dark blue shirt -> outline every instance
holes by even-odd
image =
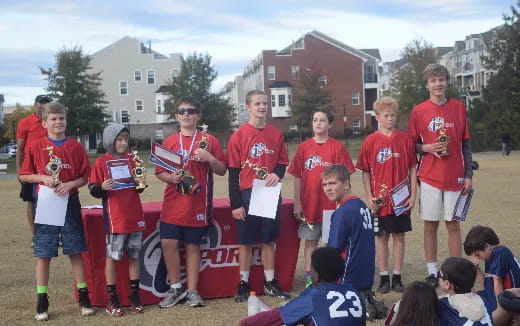
[[[477,321],[472,321],[467,318],[460,316],[459,311],[452,307],[449,302],[448,297],[444,297],[439,300],[440,301],[441,317],[441,325],[446,326],[482,326],[484,325],[493,326],[492,313],[494,309],[487,299],[482,298],[482,303],[485,307],[485,315],[481,320]]]
[[[514,288],[520,287],[520,264],[509,248],[499,245],[492,249],[491,258],[485,264],[485,274],[484,289],[485,297],[492,305],[495,310],[497,306],[496,301],[496,296],[494,290],[494,283],[493,278],[498,277],[502,279],[503,289]]]

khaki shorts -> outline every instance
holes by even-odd
[[[318,223],[312,224],[313,228],[312,230],[310,229],[308,224],[306,223],[301,223],[298,228],[298,237],[301,239],[308,240],[312,240],[316,241],[320,239],[321,235],[322,227],[322,223]]]
[[[443,211],[445,221],[452,221],[455,207],[459,196],[462,190],[456,191],[447,191],[436,188],[421,181],[420,192],[419,212],[422,219],[426,221],[440,221],[442,212]]]

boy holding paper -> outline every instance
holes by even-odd
[[[322,224],[324,213],[335,210],[335,203],[327,198],[321,186],[321,172],[328,166],[338,163],[346,165],[351,173],[355,173],[355,168],[349,155],[344,145],[336,139],[329,137],[329,131],[332,126],[334,116],[327,108],[319,108],[314,111],[311,117],[314,136],[299,145],[287,172],[294,176],[294,202],[293,215],[300,223],[298,230],[299,239],[304,239],[305,287],[312,286],[311,272],[311,255],[318,245],[319,240],[322,235]]]
[[[133,171],[135,167],[134,155],[128,152],[129,132],[127,128],[120,124],[110,124],[103,131],[103,144],[108,153],[97,158],[91,173],[88,187],[92,196],[102,199],[105,225],[106,241],[106,260],[105,273],[109,300],[106,307],[106,312],[115,317],[125,315],[121,309],[116,289],[116,263],[121,260],[124,251],[126,251],[129,264],[131,313],[140,313],[144,311],[139,299],[139,256],[142,245],[142,233],[145,229],[145,222],[139,194],[145,188],[135,189],[138,182],[134,182]]]
[[[369,135],[362,143],[356,167],[362,171],[362,178],[368,204],[378,223],[378,227],[375,231],[376,241],[377,262],[380,274],[379,292],[386,293],[391,289],[398,292],[402,292],[401,270],[403,263],[405,248],[405,232],[411,231],[411,224],[410,211],[414,206],[417,183],[416,178],[416,159],[413,142],[406,133],[395,128],[397,120],[398,104],[394,99],[387,97],[382,97],[374,103],[374,109],[379,126],[379,130]],[[393,272],[391,286],[390,282],[388,264],[389,252],[388,243],[391,234],[393,241]],[[381,200],[378,206],[377,199]]]
[[[87,184],[90,168],[89,161],[83,146],[73,139],[66,137],[66,107],[59,103],[49,103],[44,106],[42,117],[43,126],[47,129],[47,136],[33,143],[26,153],[20,173],[20,181],[38,184],[38,193],[35,223],[34,248],[34,256],[36,257],[37,311],[35,316],[36,320],[47,320],[49,303],[47,294],[51,258],[58,256],[58,243],[61,239],[64,254],[69,256],[78,291],[79,303],[83,316],[92,315],[94,311],[90,303],[81,253],[86,250],[86,246],[78,194],[78,188]]]
[[[283,177],[288,163],[288,154],[281,131],[266,122],[268,111],[267,94],[259,90],[252,90],[246,96],[246,107],[250,115],[249,121],[237,130],[231,137],[228,144],[227,152],[229,168],[229,193],[233,218],[237,220],[239,251],[240,281],[235,298],[235,302],[242,302],[247,301],[249,294],[249,276],[252,260],[252,245],[261,241],[261,257],[265,276],[264,293],[270,296],[286,299],[291,296],[283,292],[274,276],[275,260],[275,250],[274,241],[279,237],[280,221],[281,197],[279,198],[275,219],[248,214],[254,180],[259,179],[265,181],[265,187],[276,187]]]

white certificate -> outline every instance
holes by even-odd
[[[37,200],[37,205],[35,219],[35,223],[42,224],[60,226],[64,226],[69,194],[67,193],[62,196],[57,195],[54,191],[54,189],[40,184]]]
[[[329,235],[330,231],[331,221],[332,214],[334,213],[334,210],[324,210],[323,213],[322,231],[321,240],[323,244],[327,244],[328,242]]]
[[[130,170],[127,164],[123,165],[115,166],[110,166],[110,172],[113,180],[114,179],[115,180],[120,179],[131,178]]]
[[[401,183],[397,186],[393,188],[390,192],[393,205],[393,206],[397,206],[405,202],[410,196],[410,192],[408,187],[408,183],[407,179],[405,184]]]
[[[265,187],[265,180],[254,179],[250,202],[249,207],[248,214],[258,216],[275,219],[280,194],[281,190],[281,182],[272,187]]]

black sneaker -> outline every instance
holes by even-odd
[[[81,312],[82,316],[89,316],[94,314],[94,310],[92,307],[89,297],[88,289],[86,288],[80,288],[82,289],[78,289],[78,297],[79,305],[81,309]]]
[[[49,304],[48,297],[47,293],[41,293],[37,295],[37,310],[35,315],[35,319],[39,321],[44,321],[48,320],[48,310]]]
[[[433,274],[431,274],[425,278],[425,281],[435,288],[436,287],[438,286],[439,280],[438,281],[439,277],[437,273],[437,275]]]
[[[393,275],[392,280],[391,288],[393,291],[401,293],[404,289],[404,287],[401,280],[401,275]]]
[[[389,292],[390,288],[390,280],[389,275],[382,275],[380,278],[380,284],[378,288],[378,292],[381,293],[385,294]]]
[[[237,293],[234,299],[235,302],[244,302],[248,300],[250,288],[249,285],[249,283],[244,281],[240,281],[237,291]]]
[[[287,293],[283,292],[283,291],[280,287],[276,279],[273,279],[273,280],[269,282],[265,282],[264,287],[264,294],[268,295],[269,296],[278,298],[283,299],[289,299],[292,297]]]

